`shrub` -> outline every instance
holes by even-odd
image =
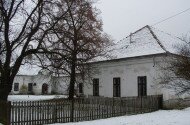
[[[20,94],[27,94],[28,88],[27,86],[23,84],[20,89]]]

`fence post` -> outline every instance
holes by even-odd
[[[159,109],[163,109],[163,95],[160,95],[159,98]]]
[[[11,114],[11,102],[9,101],[5,102],[7,101],[1,101],[0,104],[0,122],[4,124],[5,125],[10,125],[10,124],[11,120],[10,122]]]
[[[141,94],[140,99],[140,111],[141,115],[143,112],[143,103],[142,105],[143,96]]]
[[[58,101],[54,100],[55,104],[53,107],[53,123],[56,123],[57,121],[57,102]]]
[[[114,96],[112,99],[113,103],[112,104],[112,117],[115,116],[115,107],[114,100]]]
[[[74,120],[74,97],[71,101],[71,107],[70,111],[71,109],[70,114],[70,122],[73,122]]]

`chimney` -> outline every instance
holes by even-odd
[[[134,42],[132,40],[132,34],[131,32],[129,38],[130,36],[130,43]]]

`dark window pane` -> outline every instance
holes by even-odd
[[[139,76],[138,79],[138,96],[147,96],[147,77],[145,76]]]
[[[14,91],[19,91],[19,83],[14,83]]]
[[[28,83],[28,92],[32,92],[33,88],[33,83]]]
[[[99,96],[99,79],[93,79],[93,96]]]
[[[79,89],[79,93],[83,93],[83,83],[79,83],[79,87],[78,85]]]
[[[120,87],[120,78],[113,78],[113,97],[120,97],[121,92]]]

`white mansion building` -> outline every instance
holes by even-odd
[[[114,49],[109,53],[113,58],[108,59],[101,57],[95,59],[91,62],[91,66],[95,74],[93,74],[93,78],[89,78],[79,84],[79,92],[87,96],[93,96],[116,97],[143,96],[150,95],[154,95],[163,94],[165,100],[170,99],[176,97],[172,91],[161,87],[160,86],[157,81],[159,77],[158,76],[162,73],[158,66],[164,64],[163,59],[171,54],[177,54],[176,52],[175,45],[183,43],[182,40],[169,34],[165,33],[154,28],[149,26],[145,26],[122,40],[118,42],[109,49]],[[28,75],[26,74],[18,75],[15,79],[13,89],[13,93],[19,93],[20,88],[24,84],[28,87],[28,91],[33,91],[34,94],[42,94],[51,93],[52,91],[65,94],[67,89],[66,80],[68,78],[61,77],[59,78],[51,76],[48,74],[39,73],[35,72],[36,73]]]

